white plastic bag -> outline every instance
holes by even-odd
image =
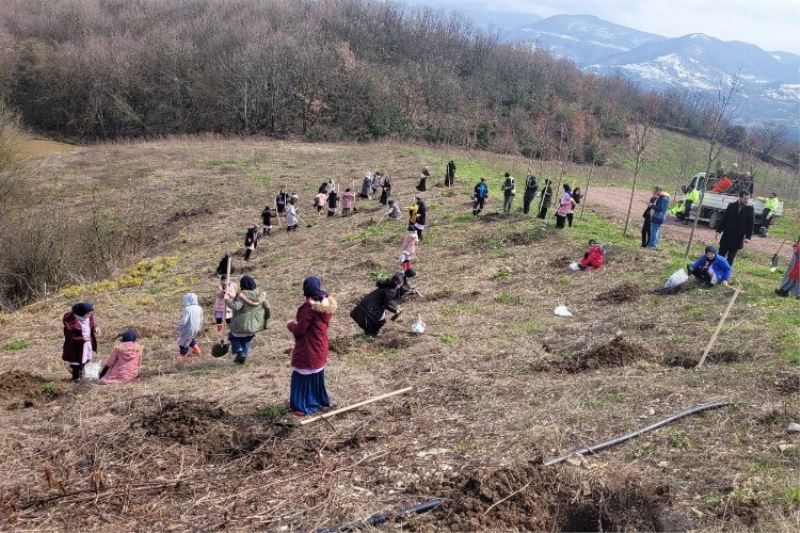
[[[100,372],[100,364],[96,362],[88,362],[84,367],[84,378],[91,381],[98,380]]]
[[[580,267],[578,262],[573,262],[569,264],[569,269],[576,272],[580,270]]]
[[[560,305],[555,308],[554,313],[556,315],[562,317],[569,317],[573,316],[566,306],[562,305]]]
[[[411,332],[418,335],[424,333],[425,329],[426,329],[426,325],[422,319],[419,313],[417,319],[412,323],[410,328]]]
[[[666,282],[664,288],[669,289],[679,286],[688,281],[689,277],[685,269],[680,269],[671,275]]]

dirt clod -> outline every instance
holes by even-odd
[[[636,284],[629,282],[625,282],[609,290],[598,294],[595,298],[596,301],[611,303],[615,304],[638,300],[641,295],[641,289]]]
[[[582,354],[575,358],[561,362],[558,366],[560,370],[570,373],[574,373],[593,370],[608,367],[618,367],[628,365],[640,360],[654,360],[654,354],[647,348],[638,344],[627,341],[621,337],[615,337],[609,344],[601,345]]]
[[[229,451],[233,446],[234,428],[227,424],[225,420],[228,415],[224,410],[209,402],[197,400],[171,401],[167,403],[157,412],[140,420],[139,425],[150,435],[161,438],[169,439],[185,445],[192,444],[209,453],[219,453]]]

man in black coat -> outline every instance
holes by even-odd
[[[716,229],[717,233],[722,233],[720,241],[719,254],[727,259],[728,263],[732,266],[738,252],[751,239],[754,223],[754,208],[749,204],[750,196],[748,192],[740,191],[738,201],[728,205],[721,220]]]

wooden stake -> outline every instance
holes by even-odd
[[[700,360],[695,368],[698,369],[702,368],[705,360],[713,346],[721,330],[723,325],[729,314],[741,290],[741,289],[737,287],[724,313],[719,322],[715,331],[706,347],[704,352]]]
[[[398,390],[375,397],[361,402],[326,413],[301,420],[299,425],[305,425],[337,415],[384,399],[408,392],[414,389],[412,387],[408,387],[403,389]]]

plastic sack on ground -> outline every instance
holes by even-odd
[[[569,264],[569,269],[576,272],[580,270],[579,263],[577,262],[573,262]]]
[[[417,319],[412,323],[410,329],[412,333],[417,334],[423,334],[426,328],[426,325],[422,319],[421,320],[421,315],[418,315]]]
[[[664,286],[667,290],[678,286],[688,281],[689,277],[685,269],[680,269],[671,275],[666,282]]]
[[[554,313],[556,315],[562,317],[569,317],[573,316],[566,306],[562,305],[560,305],[555,308]]]
[[[84,367],[84,378],[88,380],[95,380],[99,379],[100,369],[101,371],[100,364],[96,362],[88,362]]]

